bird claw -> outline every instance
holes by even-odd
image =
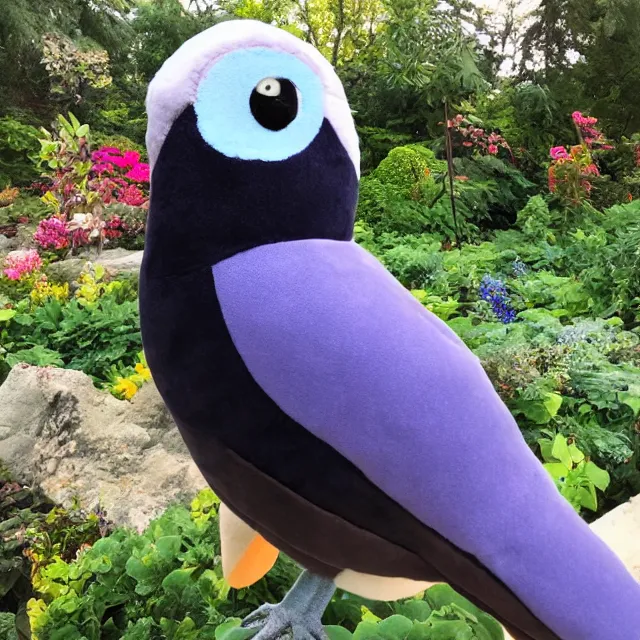
[[[251,640],[326,640],[326,634],[320,620],[311,614],[305,615],[280,604],[276,605],[265,604],[244,619],[241,626],[245,628],[258,630]]]

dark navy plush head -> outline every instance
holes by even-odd
[[[259,22],[242,20],[218,24],[187,42],[165,63],[150,86],[147,101],[148,120],[147,143],[152,169],[150,214],[146,249],[149,268],[157,275],[173,275],[214,263],[255,246],[282,241],[312,238],[351,239],[359,173],[358,139],[344,91],[331,65],[312,47],[290,34]]]

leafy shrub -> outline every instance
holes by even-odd
[[[460,195],[463,206],[470,212],[465,215],[479,226],[487,217],[493,228],[505,228],[515,223],[518,211],[525,205],[534,187],[533,183],[529,182],[519,170],[509,163],[505,162],[493,155],[455,159],[456,174],[469,178],[468,186],[475,187],[475,191],[467,190]]]
[[[16,629],[15,613],[0,612],[0,637],[4,640],[19,640]]]
[[[84,371],[97,382],[108,380],[113,367],[135,366],[142,345],[139,330],[138,302],[130,297],[136,293],[124,283],[112,283],[119,285],[93,301],[76,298],[65,304],[56,299],[51,299],[31,312],[18,313],[11,320],[3,342],[4,349],[9,352],[8,362],[26,361],[37,365],[62,364],[68,368]]]
[[[300,572],[292,561],[282,555],[269,575],[251,588],[233,592],[222,578],[218,524],[219,501],[210,490],[204,490],[194,499],[190,509],[178,505],[171,507],[141,534],[120,529],[81,552],[77,560],[70,561],[58,558],[35,573],[40,597],[30,600],[28,610],[36,640],[122,638],[131,640],[151,637],[190,638],[197,640],[248,637],[256,632],[238,629],[242,618],[264,602],[279,602]],[[329,638],[348,638],[355,629],[355,637],[406,638],[411,630],[413,637],[431,640],[461,633],[466,638],[503,640],[504,635],[498,623],[445,585],[438,585],[426,591],[423,597],[398,603],[377,603],[339,592],[326,610],[325,621]]]
[[[97,539],[108,532],[109,526],[100,511],[88,514],[76,508],[68,510],[57,507],[38,490],[33,490],[4,478],[0,480],[0,609],[12,612],[0,618],[0,638],[17,638],[16,632],[20,631],[20,638],[30,637],[28,619],[26,613],[26,603],[33,594],[31,579],[34,571],[38,571],[62,558],[71,561],[83,545],[91,544]]]
[[[367,175],[371,170],[378,166],[393,148],[405,145],[412,141],[412,136],[398,133],[385,129],[372,127],[357,127],[360,140],[361,152],[361,165],[363,175]]]
[[[551,220],[551,214],[547,203],[543,196],[539,195],[535,195],[530,198],[526,205],[517,215],[517,226],[530,238],[540,240],[547,238],[550,232]]]
[[[38,175],[32,160],[37,154],[39,146],[38,139],[38,130],[34,127],[8,116],[0,118],[0,190],[10,185],[26,186],[36,180]]]
[[[48,207],[41,201],[40,197],[27,195],[23,191],[14,201],[11,205],[0,209],[0,225],[7,224],[12,224],[28,222],[36,222],[48,215],[49,211]]]

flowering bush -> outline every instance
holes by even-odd
[[[69,246],[70,240],[70,232],[64,219],[60,217],[54,216],[40,222],[34,235],[34,239],[41,248],[48,250],[59,250],[64,249]]]
[[[483,155],[490,155],[497,156],[501,149],[507,151],[510,159],[513,160],[513,153],[506,139],[500,134],[496,132],[488,132],[483,128],[475,125],[463,116],[459,114],[454,119],[449,121],[448,125],[454,135],[454,144],[462,147],[470,151],[479,153]]]
[[[557,194],[566,204],[578,205],[590,196],[592,188],[592,179],[600,175],[599,169],[594,162],[589,148],[585,144],[572,147],[569,153],[564,147],[555,147],[551,149],[550,154],[553,161],[549,168],[548,174],[550,191]]]
[[[151,373],[147,363],[143,352],[138,353],[138,361],[133,368],[129,367],[124,370],[116,371],[115,366],[112,372],[111,379],[108,387],[110,391],[114,396],[124,400],[129,400],[135,396],[144,383],[151,380]]]
[[[148,205],[149,189],[149,165],[140,161],[140,154],[135,151],[124,151],[114,147],[103,147],[91,154],[89,147],[89,125],[82,125],[70,112],[68,120],[62,116],[58,117],[58,129],[52,133],[43,130],[45,137],[41,140],[40,163],[46,167],[45,175],[49,180],[41,200],[52,209],[53,217],[40,225],[34,237],[39,246],[45,249],[57,251],[94,244],[100,250],[105,242],[116,238],[131,229],[123,229],[120,217],[112,222],[108,213],[108,207],[117,204],[146,209]],[[143,225],[134,229],[138,232],[144,229]]]
[[[56,300],[59,302],[63,302],[69,299],[69,283],[62,284],[50,283],[45,275],[41,275],[43,276],[35,283],[33,288],[30,293],[30,298],[32,303],[37,306],[41,306],[50,300]]]
[[[3,274],[10,280],[17,281],[40,270],[42,266],[42,261],[36,250],[29,250],[27,251],[14,251],[10,253],[5,257]]]
[[[599,122],[597,118],[583,115],[579,110],[572,114],[572,118],[582,140],[589,150],[610,150],[614,148],[609,142],[601,131],[594,126]]]
[[[513,323],[516,319],[516,312],[511,305],[511,301],[507,291],[506,286],[501,280],[493,278],[488,274],[483,277],[479,290],[480,297],[491,304],[494,313],[500,321],[506,324]]]
[[[135,151],[123,151],[114,147],[104,147],[92,153],[91,157],[94,164],[91,169],[93,177],[89,188],[93,188],[100,193],[105,206],[115,202],[137,207],[146,207],[148,202],[149,165],[140,161],[140,154]]]

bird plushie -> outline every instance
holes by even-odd
[[[330,64],[314,48],[286,32],[255,21],[223,22],[187,41],[163,66],[149,87],[147,144],[152,168],[150,212],[140,286],[141,320],[145,352],[156,384],[202,473],[223,503],[221,525],[224,574],[234,588],[248,586],[267,573],[281,550],[299,562],[306,570],[280,605],[262,607],[244,623],[259,628],[257,639],[268,640],[292,631],[295,638],[323,638],[321,616],[336,587],[370,598],[389,600],[412,596],[433,583],[446,582],[502,621],[518,640],[640,640],[640,588],[615,555],[574,512],[530,450],[476,358],[445,324],[425,309],[376,260],[352,240],[359,173],[358,140],[344,90]]]

